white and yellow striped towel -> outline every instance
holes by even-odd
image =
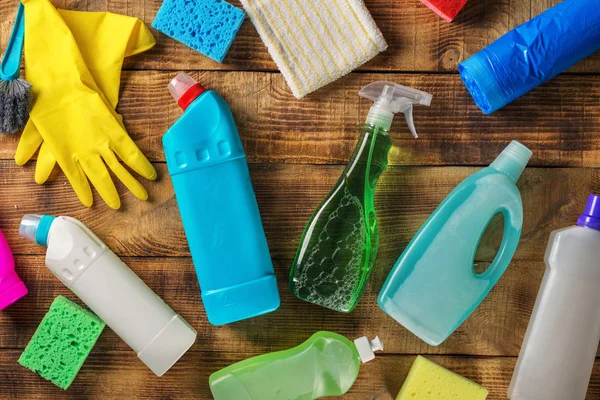
[[[242,4],[295,96],[300,98],[340,78],[371,59],[387,48],[387,44],[362,0],[241,0]]]

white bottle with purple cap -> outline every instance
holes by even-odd
[[[545,257],[546,270],[508,392],[508,397],[513,400],[581,400],[585,399],[600,339],[600,196],[590,195],[585,211],[574,226],[552,232]]]
[[[59,279],[95,313],[122,339],[136,352],[138,356],[156,375],[161,376],[174,365],[177,361],[195,342],[196,332],[182,317],[177,314],[157,295],[90,230],[80,222],[72,218],[35,215],[24,215],[19,230],[20,235],[29,240],[47,247],[46,266]]]

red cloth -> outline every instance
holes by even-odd
[[[423,3],[436,12],[436,13],[449,22],[451,22],[456,16],[464,6],[468,0],[421,0]]]

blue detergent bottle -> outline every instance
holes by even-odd
[[[222,97],[214,91],[205,89],[193,79],[184,73],[179,73],[169,85],[169,90],[185,112],[162,137],[165,155],[193,261],[197,274],[208,319],[213,325],[222,325],[272,312],[280,306],[280,300],[276,280],[251,180],[244,150],[230,109]]]
[[[522,201],[516,183],[532,155],[531,150],[514,140],[496,159],[491,165],[470,176],[452,191],[423,225],[397,261],[379,294],[378,302],[381,309],[410,331],[429,344],[436,346],[442,343],[468,318],[498,281],[508,266],[516,250],[522,229],[523,217]],[[504,215],[504,234],[500,248],[494,260],[484,273],[479,274],[474,271],[474,259],[481,238],[492,219],[498,212]]]

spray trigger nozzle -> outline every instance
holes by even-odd
[[[404,115],[409,128],[414,137],[418,137],[414,123],[413,114],[413,106],[416,104],[430,106],[432,99],[432,95],[426,92],[410,88],[396,83],[384,81],[380,81],[369,84],[361,89],[359,96],[366,98],[374,102],[367,119],[367,123],[380,126],[387,130],[390,128],[393,120],[394,114],[401,113]]]

